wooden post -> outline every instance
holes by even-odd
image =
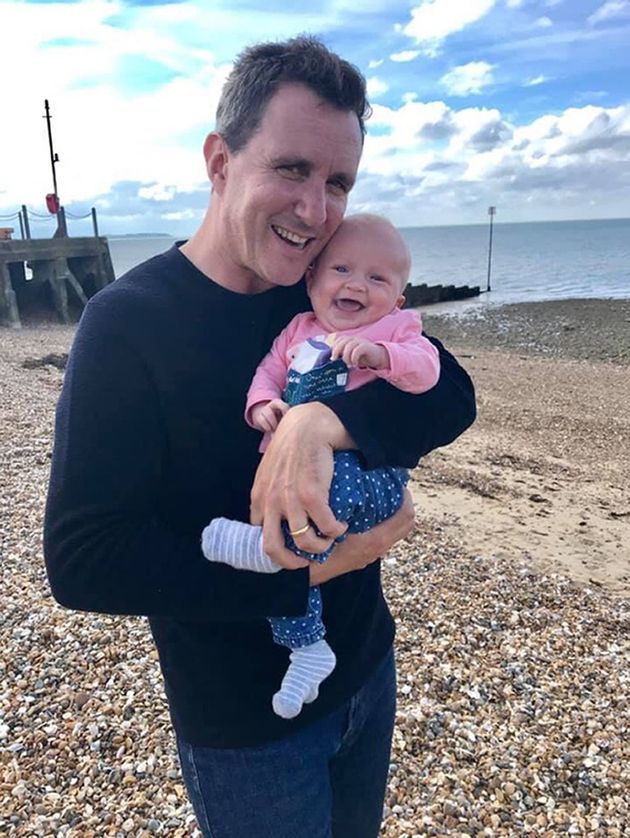
[[[21,325],[17,303],[16,296],[12,286],[10,273],[8,264],[3,262],[0,265],[0,324],[19,329]]]
[[[58,235],[64,237],[68,237],[67,229],[67,225],[65,213],[65,208],[60,205],[59,211],[57,215],[58,223]]]
[[[24,222],[24,227],[26,234],[26,238],[30,240],[31,239],[30,226],[28,215],[28,211],[26,205],[22,205],[22,214]]]
[[[93,225],[94,237],[98,238],[99,234],[97,216],[95,207],[92,207],[91,210],[92,221]]]
[[[23,219],[21,210],[18,213],[19,224],[20,226],[21,239],[26,239]]]

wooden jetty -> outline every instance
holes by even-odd
[[[468,286],[440,285],[428,286],[427,284],[415,285],[408,284],[405,289],[404,294],[406,301],[404,307],[410,308],[442,302],[460,300],[478,296],[480,293],[480,286]]]
[[[12,240],[0,237],[0,325],[19,328],[23,323],[54,319],[65,324],[77,320],[88,299],[115,278],[107,241],[105,237],[57,237],[49,239]],[[32,277],[28,278],[27,267],[32,271]]]

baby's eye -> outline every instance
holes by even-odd
[[[333,265],[333,270],[338,273],[342,273],[343,274],[348,272],[348,267],[345,265],[335,265],[334,267]]]
[[[370,276],[372,280],[379,283],[383,283],[386,282],[386,278],[380,275],[374,274]]]

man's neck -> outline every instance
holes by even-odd
[[[213,242],[213,236],[206,219],[195,234],[180,247],[181,252],[200,272],[217,284],[236,293],[249,295],[258,294],[268,290],[271,286],[262,280],[258,276],[235,265],[222,253],[221,247]]]

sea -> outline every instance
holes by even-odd
[[[491,255],[489,225],[411,227],[401,229],[412,254],[411,284],[478,286],[484,293],[472,300],[439,305],[444,310],[459,310],[476,306],[573,298],[630,298],[630,219],[521,223],[493,223]],[[115,273],[117,277],[139,262],[169,248],[176,239],[166,236],[108,236]]]

